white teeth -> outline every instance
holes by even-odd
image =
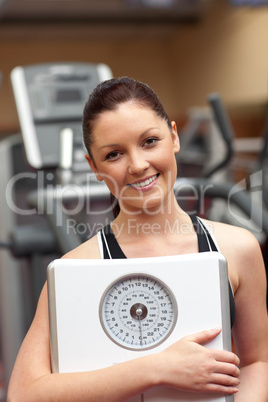
[[[156,180],[157,176],[158,175],[154,175],[154,176],[142,182],[137,183],[133,183],[132,186],[135,187],[143,187],[149,185],[152,181]]]

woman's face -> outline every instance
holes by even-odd
[[[175,181],[177,173],[177,167],[174,153],[179,152],[179,142],[175,123],[172,123],[171,131],[166,122],[150,109],[131,102],[121,104],[115,111],[109,111],[102,113],[94,124],[93,135],[93,143],[91,149],[94,161],[87,155],[88,162],[99,180],[104,180],[112,194],[119,200],[121,210],[126,212],[135,214],[142,209],[151,213],[167,200]]]

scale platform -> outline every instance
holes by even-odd
[[[74,260],[66,259],[54,260],[48,267],[48,288],[52,363],[53,371],[62,373],[87,371],[99,369],[152,353],[160,352],[185,335],[220,326],[223,331],[206,346],[216,349],[231,350],[230,309],[227,264],[225,259],[218,251],[194,254],[163,257],[103,260]],[[156,387],[128,401],[162,402],[185,401],[212,402],[233,402],[233,396],[222,396],[182,392],[164,387]]]

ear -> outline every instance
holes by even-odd
[[[171,122],[172,128],[172,137],[173,147],[174,153],[178,153],[180,150],[180,143],[178,134],[177,129],[176,123],[173,121]]]
[[[103,181],[103,179],[99,172],[98,171],[95,164],[93,159],[87,154],[85,154],[85,157],[91,169],[96,176],[97,180],[99,181]]]

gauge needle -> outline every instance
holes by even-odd
[[[141,321],[142,309],[140,308],[139,307],[136,311],[137,316],[138,316],[139,323],[140,335],[140,339],[141,337],[140,342],[141,346],[143,345],[143,341],[142,330]],[[144,394],[139,395],[141,396],[141,402],[144,402]]]
[[[136,313],[138,317],[139,322],[140,336],[140,343],[141,347],[143,345],[143,341],[142,330],[141,321],[142,309],[140,308],[139,307],[136,311]]]

